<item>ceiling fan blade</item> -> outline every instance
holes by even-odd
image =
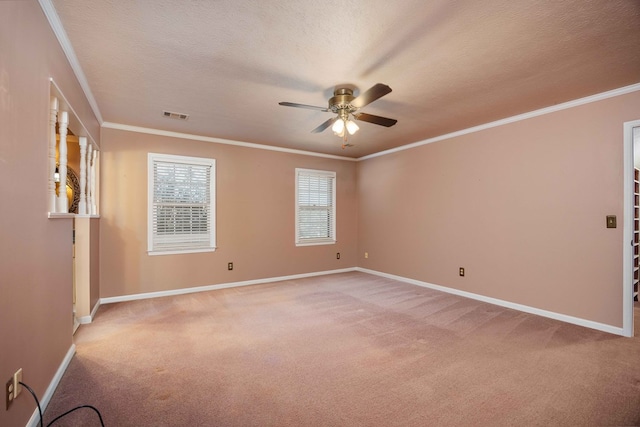
[[[314,106],[303,104],[288,102],[279,102],[279,105],[284,106],[292,107],[303,108],[322,111],[325,112],[329,112],[330,110],[324,107]]]
[[[397,123],[397,119],[393,119],[365,113],[354,113],[353,116],[358,120],[359,120],[379,125],[387,127],[391,127]]]
[[[390,87],[384,84],[378,83],[369,89],[365,92],[359,95],[358,97],[351,101],[351,105],[356,108],[361,108],[391,92],[392,90]]]
[[[323,131],[332,125],[338,118],[337,116],[332,118],[331,118],[326,121],[310,132],[315,133],[319,133]]]

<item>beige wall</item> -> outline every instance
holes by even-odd
[[[50,85],[49,78],[53,77],[89,130],[97,137],[99,128],[58,43],[37,1],[0,1],[0,198],[0,342],[4,343],[0,355],[0,380],[2,384],[19,368],[24,368],[23,381],[28,384],[42,397],[72,343],[72,219],[47,220],[47,165],[48,117]],[[35,409],[33,399],[24,391],[8,411],[0,408],[0,426],[24,426]]]
[[[359,201],[358,266],[620,327],[622,321],[623,122],[640,118],[640,92],[598,102],[360,162],[357,176]],[[610,214],[618,215],[618,229],[605,229],[605,217]],[[458,275],[458,267],[466,268],[466,278]]]
[[[356,263],[356,207],[355,162],[345,161],[129,132],[105,128],[102,132],[101,175],[100,285],[101,298],[224,283],[354,267]],[[211,253],[147,256],[147,152],[216,158],[217,175],[217,250]],[[294,243],[295,187],[294,171],[296,167],[337,171],[337,244],[297,248]],[[227,271],[227,262],[234,262],[234,271]],[[336,260],[336,252],[341,252],[341,260]]]

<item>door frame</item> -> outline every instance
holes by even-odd
[[[623,335],[627,337],[634,337],[634,317],[633,310],[634,306],[633,295],[633,254],[634,210],[634,146],[633,129],[640,126],[640,119],[623,123],[624,135],[624,144],[623,157],[624,161],[623,174],[624,181],[623,222],[623,315]]]

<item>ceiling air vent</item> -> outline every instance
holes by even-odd
[[[189,116],[189,115],[181,113],[171,112],[167,111],[163,111],[163,116],[166,117],[181,120],[187,120]]]

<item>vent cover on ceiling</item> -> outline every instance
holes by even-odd
[[[172,112],[168,111],[163,111],[163,116],[166,117],[181,120],[187,120],[189,116],[189,115],[181,113]]]

